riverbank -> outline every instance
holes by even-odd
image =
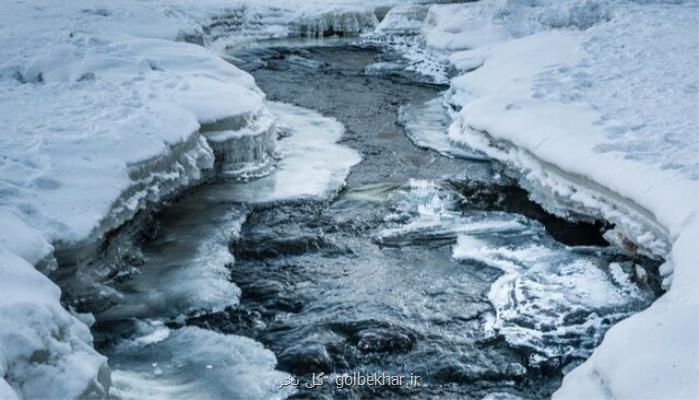
[[[590,359],[567,376],[556,398],[695,398],[699,393],[697,374],[699,341],[692,333],[699,329],[699,298],[693,288],[697,278],[697,252],[687,244],[699,242],[697,215],[699,192],[697,94],[699,43],[694,32],[699,17],[697,5],[691,2],[626,4],[606,0],[566,5],[545,2],[532,7],[486,2],[465,5],[435,6],[430,11],[425,29],[432,51],[442,54],[456,71],[469,71],[452,79],[449,102],[454,106],[454,121],[448,137],[456,143],[465,143],[509,165],[522,186],[549,211],[571,219],[598,217],[614,223],[616,228],[605,235],[609,241],[631,252],[641,252],[668,260],[660,269],[669,292],[648,309],[613,327]]]

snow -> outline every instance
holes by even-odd
[[[269,173],[276,159],[274,119],[252,77],[225,61],[216,51],[250,39],[322,34],[331,31],[355,35],[378,24],[374,10],[390,2],[338,1],[334,2],[278,1],[274,2],[209,0],[205,2],[189,0],[167,2],[128,0],[112,3],[91,0],[60,4],[47,0],[31,1],[12,0],[4,3],[0,15],[0,121],[6,130],[0,137],[0,251],[3,327],[12,327],[0,337],[0,397],[75,397],[102,394],[109,388],[105,359],[93,350],[85,318],[72,317],[59,303],[60,291],[37,270],[47,273],[56,268],[58,255],[69,263],[92,258],[105,234],[132,218],[135,214],[215,173],[245,179]],[[168,293],[170,301],[188,309],[216,303],[220,306],[237,302],[237,287],[220,285],[220,270],[195,270],[172,274],[193,284],[189,287],[173,287]],[[349,164],[345,162],[339,171],[326,171],[306,193],[322,191],[333,182],[341,184]],[[217,238],[197,255],[221,259],[216,268],[226,264]],[[24,293],[21,302],[6,297],[5,293]],[[200,292],[195,288],[211,284],[219,291]],[[357,156],[342,150],[333,154],[351,158]],[[37,324],[37,316],[43,316],[45,323]],[[185,41],[209,45],[203,48]]]
[[[0,393],[3,398],[71,398],[95,396],[104,396],[109,385],[107,360],[93,349],[91,335],[87,326],[80,322],[60,305],[60,289],[25,260],[0,248],[0,293],[0,344],[0,376]]]
[[[566,376],[561,389],[555,394],[554,398],[620,398],[653,399],[661,398],[688,399],[696,398],[699,391],[699,350],[696,333],[699,329],[699,319],[697,312],[699,305],[695,285],[699,277],[696,265],[696,245],[699,241],[699,223],[695,215],[674,244],[671,259],[676,265],[672,289],[646,310],[621,322],[608,331],[602,344],[587,361]]]
[[[177,21],[153,3],[125,2],[115,5],[86,2],[72,2],[60,7],[49,1],[27,3],[15,1],[4,4],[0,19],[0,121],[7,129],[0,139],[0,245],[3,280],[3,326],[12,327],[0,338],[3,366],[0,376],[20,397],[69,398],[107,393],[109,382],[105,358],[94,352],[89,328],[61,307],[59,289],[30,265],[47,272],[55,266],[54,252],[80,247],[88,248],[142,209],[199,181],[213,166],[214,154],[206,139],[198,133],[200,126],[231,118],[253,118],[266,112],[264,97],[251,77],[203,47],[174,41],[181,30],[191,29],[193,22]],[[91,256],[89,252],[76,254],[78,258]],[[9,296],[15,292],[20,300]]]
[[[5,129],[0,144],[0,327],[0,358],[0,397],[77,397],[104,394],[108,386],[105,358],[95,352],[87,325],[60,306],[60,290],[36,269],[46,272],[55,267],[55,252],[95,242],[145,208],[196,183],[213,171],[243,178],[267,172],[276,157],[271,129],[274,120],[309,127],[278,142],[283,158],[276,176],[259,182],[266,187],[263,200],[323,196],[338,190],[359,155],[335,143],[342,131],[336,121],[288,105],[268,105],[251,77],[223,60],[214,52],[261,38],[338,33],[357,34],[379,27],[379,31],[415,33],[424,9],[406,4],[379,25],[377,11],[397,2],[352,0],[332,1],[275,0],[270,2],[211,0],[82,2],[23,1],[6,1],[0,13],[0,122]],[[699,149],[697,4],[689,1],[624,3],[611,0],[537,1],[499,0],[430,7],[419,40],[406,44],[417,70],[446,80],[445,64],[464,74],[452,80],[448,101],[457,108],[447,141],[434,139],[431,143],[463,143],[508,164],[535,199],[550,210],[571,218],[602,217],[618,225],[609,237],[640,252],[666,258],[663,271],[669,291],[649,308],[612,327],[589,360],[567,375],[557,397],[699,397],[697,381],[699,296],[692,287],[697,278]],[[206,332],[202,340],[226,343],[237,340]],[[242,143],[247,153],[239,156],[228,152]],[[209,49],[174,39],[205,43]],[[161,386],[149,394],[167,396]],[[264,398],[266,388],[249,389]],[[273,361],[268,358],[263,370],[273,370]],[[302,178],[301,173],[313,172],[311,180]]]
[[[694,333],[699,325],[699,294],[692,288],[697,279],[697,217],[699,189],[699,44],[696,28],[699,18],[699,5],[693,2],[652,2],[632,3],[598,0],[593,1],[545,2],[487,1],[469,4],[431,7],[424,30],[432,55],[439,53],[462,75],[452,78],[449,100],[456,108],[448,135],[451,142],[460,142],[504,162],[536,201],[551,211],[570,219],[603,218],[617,225],[606,237],[630,251],[667,259],[661,270],[668,292],[647,309],[613,326],[590,358],[567,375],[555,398],[699,398],[699,339]]]

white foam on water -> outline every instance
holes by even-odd
[[[624,272],[620,264],[600,262],[600,254],[590,248],[572,248],[557,243],[546,237],[542,227],[532,222],[532,230],[522,238],[516,238],[461,235],[453,251],[453,258],[481,263],[501,270],[505,273],[492,284],[488,297],[496,312],[495,318],[485,327],[488,333],[502,335],[513,346],[530,350],[529,363],[535,365],[546,362],[555,362],[587,357],[602,338],[607,329],[615,322],[648,305],[652,299],[652,294],[643,290],[633,283],[630,276],[635,271]]]
[[[228,335],[193,327],[171,330],[158,323],[144,322],[139,325],[143,336],[117,344],[110,359],[113,370],[111,396],[121,399],[190,399],[194,398],[259,399],[280,399],[292,394],[288,389],[277,389],[289,374],[275,370],[276,360],[274,354],[252,339],[234,335]]]
[[[315,111],[283,103],[269,103],[268,106],[277,118],[277,125],[286,135],[277,142],[277,149],[282,157],[276,172],[261,179],[237,185],[225,196],[232,200],[251,203],[262,203],[274,201],[307,198],[326,198],[335,194],[344,184],[351,167],[360,162],[361,158],[358,152],[346,146],[337,144],[344,133],[344,126],[335,119],[323,116]]]

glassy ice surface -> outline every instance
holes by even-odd
[[[399,116],[399,120],[404,126],[408,137],[419,147],[432,149],[444,155],[449,156],[477,160],[487,160],[486,156],[480,152],[466,147],[462,144],[458,144],[451,142],[447,134],[447,130],[452,121],[449,115],[443,97],[438,97],[422,104],[416,105],[407,105],[401,108]]]
[[[537,365],[544,362],[557,364],[586,358],[600,341],[609,326],[632,313],[648,306],[654,297],[652,291],[643,289],[642,274],[632,262],[613,262],[598,248],[568,247],[552,240],[538,223],[529,222],[527,230],[516,232],[483,232],[479,234],[460,234],[453,254],[456,259],[463,260],[467,268],[479,268],[482,264],[503,270],[503,275],[491,285],[488,297],[495,310],[495,317],[485,325],[489,334],[502,334],[511,346],[527,349],[530,365]]]
[[[190,202],[167,212],[172,217],[162,228],[165,232],[158,240],[149,244],[144,253],[147,263],[139,268],[137,274],[115,287],[119,295],[113,306],[98,314],[99,320],[119,320],[128,318],[175,317],[181,314],[190,314],[200,310],[221,309],[238,304],[239,290],[228,278],[228,267],[235,261],[228,249],[228,244],[236,236],[245,217],[245,213],[235,209],[226,209],[220,204],[203,202],[199,204],[190,198]],[[198,212],[194,213],[178,214],[183,211],[194,211]],[[200,208],[207,205],[213,207],[208,209]]]

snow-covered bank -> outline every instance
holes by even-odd
[[[661,269],[668,292],[651,307],[611,328],[590,359],[567,376],[556,398],[699,398],[699,296],[693,286],[697,283],[699,188],[699,45],[696,27],[699,22],[699,5],[693,2],[644,2],[640,4],[598,0],[566,3],[549,1],[531,3],[496,1],[431,7],[424,28],[427,45],[440,52],[461,75],[451,80],[450,102],[456,110],[448,139],[477,149],[507,164],[534,198],[552,212],[570,218],[603,218],[617,225],[606,237],[624,248],[667,259]]]
[[[107,5],[100,2],[75,2],[59,5],[49,1],[26,3],[17,1],[4,4],[0,18],[0,118],[6,131],[0,137],[0,310],[0,376],[1,398],[74,398],[84,396],[105,397],[109,386],[109,372],[105,358],[94,351],[86,317],[74,317],[60,305],[60,290],[34,267],[46,272],[56,267],[56,253],[69,260],[89,259],[106,233],[129,220],[139,211],[201,180],[214,165],[214,151],[224,140],[211,147],[205,136],[213,135],[221,121],[235,120],[243,122],[225,130],[238,130],[240,135],[261,135],[271,127],[263,96],[251,77],[203,47],[174,41],[181,33],[191,30],[197,19],[177,17],[153,2],[123,2]]]
[[[45,272],[55,269],[57,262],[85,262],[95,255],[104,236],[154,204],[195,184],[213,173],[236,177],[256,176],[268,172],[276,156],[272,128],[275,123],[253,78],[223,60],[214,50],[256,39],[302,35],[357,34],[377,25],[375,9],[391,1],[287,1],[263,2],[252,0],[233,2],[223,0],[158,2],[129,0],[112,3],[88,0],[63,4],[42,0],[30,2],[10,1],[0,10],[0,119],[6,131],[0,138],[0,266],[2,270],[0,308],[4,322],[0,331],[0,397],[55,397],[104,396],[110,383],[106,360],[92,349],[92,339],[85,324],[90,318],[74,317],[60,305],[60,290],[31,265]],[[45,321],[39,325],[33,316],[42,315]]]

